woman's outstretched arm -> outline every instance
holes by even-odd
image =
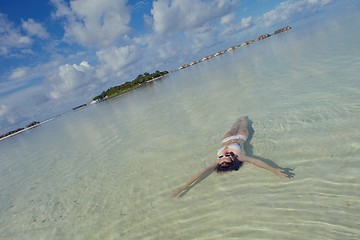
[[[187,189],[197,181],[201,178],[206,176],[210,174],[213,170],[214,171],[217,165],[217,162],[215,162],[201,171],[190,179],[190,180],[183,185],[173,191],[171,195],[173,197],[178,197],[181,193]]]
[[[270,171],[274,173],[281,178],[289,178],[289,177],[283,170],[279,168],[275,168],[262,161],[255,158],[250,157],[246,156],[239,156],[239,159],[245,162],[247,162],[251,163],[256,166],[259,167],[263,168]]]

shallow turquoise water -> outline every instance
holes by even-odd
[[[54,120],[46,124],[0,143],[0,239],[243,239],[358,239],[360,235],[358,220],[360,216],[360,165],[359,161],[360,145],[358,120],[360,116],[360,84],[358,73],[360,58],[358,43],[360,22],[356,8],[336,13],[332,12],[293,25],[293,30],[172,74],[167,77],[108,102],[101,103]],[[170,192],[212,161],[222,136],[239,115],[249,115],[256,133],[251,141],[254,155],[270,160],[283,167],[295,168],[296,177],[290,180],[281,180],[271,173],[250,165],[244,166],[239,172],[223,175],[213,174],[192,189],[182,198],[174,200],[169,197]]]

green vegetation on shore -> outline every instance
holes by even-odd
[[[169,73],[168,71],[163,71],[161,72],[157,70],[155,73],[150,74],[146,72],[145,73],[138,76],[134,80],[130,82],[126,82],[122,84],[117,86],[111,87],[108,90],[104,91],[99,95],[93,98],[94,101],[100,101],[116,96],[133,89],[143,84],[165,75]]]
[[[4,134],[0,135],[0,140],[7,137],[14,135],[26,129],[32,128],[37,126],[41,123],[37,121],[34,121],[30,123],[24,128],[19,128],[15,130],[10,131]]]

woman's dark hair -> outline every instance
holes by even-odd
[[[242,166],[243,162],[239,161],[236,157],[234,160],[228,163],[224,164],[218,164],[216,168],[216,171],[219,172],[234,171],[238,171],[241,166]]]

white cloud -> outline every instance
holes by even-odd
[[[46,39],[49,36],[46,30],[41,24],[30,18],[26,21],[22,21],[22,28],[31,36],[36,36],[42,39]]]
[[[303,16],[315,11],[319,11],[323,7],[331,2],[331,0],[303,0],[299,1],[287,1],[283,2],[278,6],[274,9],[270,11],[263,14],[261,20],[266,27],[269,27],[279,23],[284,22],[294,17],[299,15]]]
[[[35,54],[33,50],[31,49],[21,49],[21,51],[20,52],[24,54],[31,55]]]
[[[67,64],[63,65],[58,68],[58,75],[57,73],[58,80],[53,84],[53,89],[50,93],[50,97],[54,99],[58,99],[63,96],[67,94],[67,95],[71,95],[72,91],[91,83],[92,80],[94,80],[94,69],[85,60],[78,65],[76,64],[71,65]]]
[[[3,117],[7,112],[8,108],[4,105],[0,105],[0,117]]]
[[[220,33],[219,23],[225,26],[233,22],[239,24],[235,22],[237,18],[236,12],[239,5],[239,1],[207,0],[194,1],[188,0],[159,0],[153,2],[153,7],[151,11],[153,19],[147,19],[147,23],[153,22],[154,33],[147,38],[148,45],[148,51],[154,52],[154,57],[158,57],[157,63],[163,63],[163,65],[168,65],[172,62],[172,67],[177,67],[182,64],[196,60],[201,58],[205,55],[212,54],[217,45],[224,41],[223,37]]]
[[[189,47],[193,53],[198,52],[205,48],[207,48],[219,41],[218,36],[218,29],[212,24],[205,24],[203,27],[199,28],[198,27],[195,31],[191,31],[191,35],[189,37],[191,40],[191,44]]]
[[[176,47],[174,43],[175,42],[167,42],[163,44],[156,49],[157,54],[158,52],[158,57],[161,59],[166,59],[174,57],[176,57],[176,52],[173,50],[177,48]]]
[[[33,86],[13,93],[5,98],[1,99],[2,105],[0,105],[0,120],[1,134],[19,127],[23,127],[30,122],[35,120],[39,120],[43,119],[44,115],[54,115],[50,112],[54,105],[43,104],[48,100],[44,94],[45,91],[43,86]]]
[[[2,132],[14,129],[18,127],[22,127],[34,120],[40,121],[71,109],[81,103],[87,102],[100,91],[96,89],[98,82],[95,76],[95,68],[85,61],[78,64],[64,64],[64,62],[74,61],[77,56],[67,56],[67,58],[60,57],[51,59],[49,62],[37,65],[30,68],[24,68],[27,72],[25,76],[19,81],[10,81],[0,82],[0,104],[1,111],[6,110],[4,117],[0,117],[0,126],[3,126]],[[13,76],[20,76],[24,74],[21,68],[13,70]],[[2,108],[1,105],[7,106]]]
[[[236,20],[237,16],[236,18],[236,13],[234,12],[231,13],[222,17],[220,21],[221,24],[224,25],[232,23]]]
[[[242,18],[241,21],[241,28],[244,29],[245,29],[251,26],[252,24],[252,17],[250,16],[246,18]]]
[[[158,33],[174,32],[186,30],[199,27],[212,20],[214,20],[228,14],[237,6],[238,2],[234,0],[230,1],[216,0],[203,1],[181,0],[159,0],[153,2],[153,7],[151,11],[154,19],[154,30]]]
[[[109,75],[114,75],[118,76],[122,72],[130,65],[140,58],[141,54],[138,48],[134,45],[129,45],[131,46],[126,46],[118,48],[116,47],[111,47],[98,51],[96,54],[100,62],[100,66],[97,70],[97,74],[98,78],[103,79]]]
[[[235,13],[234,13],[223,17],[220,22],[223,26],[224,28],[222,35],[226,35],[228,37],[238,32],[248,28],[252,26],[253,25],[253,21],[252,16],[251,16],[244,18],[238,19],[240,18],[236,16]]]
[[[32,40],[27,36],[19,36],[17,40],[18,45],[23,46],[27,45],[31,45],[32,44]]]
[[[153,26],[154,22],[152,17],[148,15],[144,15],[144,21],[145,25],[149,27]]]
[[[26,74],[28,73],[27,68],[22,67],[20,68],[16,68],[16,69],[12,71],[11,75],[9,77],[10,80],[14,80],[23,78],[28,75]]]
[[[62,0],[51,0],[56,9],[54,16],[57,17],[64,17],[66,20],[65,27],[65,35],[70,41],[74,41],[85,46],[109,46],[117,41],[131,30],[128,26],[130,19],[130,15],[126,0],[104,0],[100,1],[96,0],[84,0],[70,1],[69,5]]]
[[[5,14],[0,13],[0,56],[2,55],[6,55],[10,54],[13,49],[23,48],[27,47],[32,44],[32,40],[27,36],[22,34],[21,33],[14,25],[13,23],[9,21]]]

